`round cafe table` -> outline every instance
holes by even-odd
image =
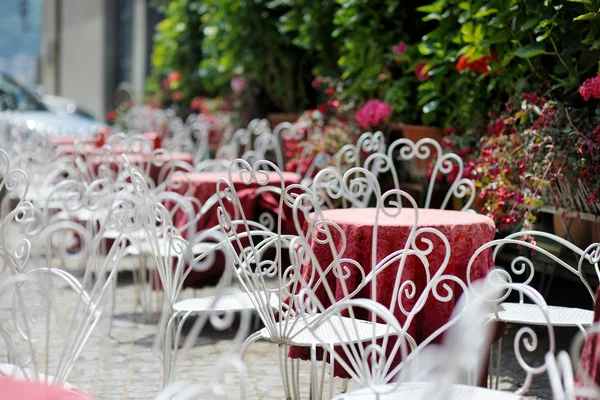
[[[591,333],[586,337],[579,363],[577,382],[578,386],[583,386],[585,382],[582,377],[584,373],[592,379],[596,384],[600,386],[600,334],[596,333]],[[594,324],[600,323],[600,288],[599,286],[596,292],[594,311]]]
[[[82,393],[67,390],[59,386],[33,381],[16,379],[6,376],[0,376],[0,398],[8,400],[16,399],[39,400],[92,400],[92,398]]]
[[[451,256],[444,273],[456,276],[465,282],[468,262],[476,250],[484,244],[494,239],[495,227],[493,220],[486,216],[473,213],[432,209],[418,209],[418,228],[430,227],[439,230],[449,240]],[[371,271],[372,241],[376,208],[366,209],[336,209],[323,211],[323,219],[338,224],[346,238],[346,248],[342,256],[357,261],[364,269],[365,275]],[[403,208],[398,216],[392,217],[379,213],[376,253],[376,262],[380,261],[395,251],[403,249],[411,229],[415,223],[415,209]],[[455,303],[458,299],[458,293],[450,302],[439,302],[430,296],[423,310],[416,317],[407,331],[418,342],[424,340],[449,320]],[[389,308],[399,263],[393,263],[377,276],[377,301]],[[426,281],[426,274],[423,264],[415,257],[407,257],[401,277],[402,281],[410,279],[416,284],[418,290],[422,291]],[[433,251],[427,257],[432,275],[438,270],[445,256],[446,251],[441,239],[434,235],[428,233],[420,236],[430,239],[433,243]],[[493,266],[492,251],[487,251],[476,259],[470,276],[474,280],[485,276]],[[332,254],[329,244],[312,244],[312,248],[321,266],[329,265],[333,260]],[[360,284],[360,276],[357,270],[350,267],[351,275],[345,280],[350,292]],[[293,358],[309,359],[310,348],[291,347],[289,355]],[[341,283],[332,274],[329,278],[330,285],[335,287],[336,301],[343,298]],[[371,285],[367,285],[356,297],[361,298],[371,298]],[[333,239],[336,249],[341,249],[343,243],[340,235],[334,232]],[[326,294],[318,291],[317,295],[326,307],[330,305]],[[401,324],[405,321],[405,316],[396,306],[395,315]],[[348,377],[346,372],[336,366],[336,376]],[[415,296],[412,303],[406,299],[403,303],[409,310],[419,296]],[[310,266],[306,266],[302,272],[306,279],[311,275]],[[420,248],[425,248],[426,244],[421,244]]]
[[[176,174],[171,180],[171,186],[167,189],[177,193],[195,197],[204,205],[217,191],[217,182],[221,179],[229,179],[227,170],[216,172],[196,172]],[[239,174],[235,173],[232,176],[232,183],[237,192],[244,215],[249,220],[255,220],[264,211],[276,212],[278,208],[278,199],[269,193],[263,193],[257,197],[257,191],[260,186],[257,182],[253,181],[247,184],[240,179]],[[219,251],[214,264],[209,270],[201,272],[195,271],[190,272],[185,282],[185,286],[200,287],[216,284],[221,277],[224,265],[224,260],[222,255]],[[218,225],[217,209],[219,205],[217,201],[198,221],[196,225],[196,233]],[[284,186],[301,183],[301,175],[289,172],[282,172]],[[284,225],[283,232],[285,233],[293,229],[291,212],[288,207],[284,207],[286,212],[282,219]],[[181,228],[188,222],[186,213],[176,212],[173,221],[176,228]],[[279,174],[269,171],[269,186],[280,186]],[[233,209],[226,210],[233,216]],[[168,210],[173,205],[166,204]],[[188,232],[181,232],[185,237]]]

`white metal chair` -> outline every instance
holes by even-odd
[[[580,384],[576,384],[575,379],[576,375],[574,365],[576,366],[579,362],[584,342],[590,338],[595,339],[600,332],[600,325],[596,322],[584,332],[578,332],[572,340],[569,353],[563,350],[556,354],[549,352],[545,355],[545,360],[548,367],[548,374],[552,390],[553,398],[557,400],[596,399],[600,399],[600,386],[589,376],[587,372],[581,368],[577,371],[577,376],[580,380]]]
[[[262,338],[279,344],[285,362],[288,345],[310,347],[313,355],[322,344],[308,336],[307,326],[313,322],[303,317],[298,308],[309,307],[317,312],[325,313],[329,307],[339,301],[329,281],[329,276],[335,276],[342,287],[342,299],[350,299],[371,283],[372,296],[376,298],[377,279],[381,272],[390,266],[400,264],[395,293],[388,306],[393,314],[396,310],[407,315],[408,321],[422,309],[428,294],[426,290],[409,311],[405,310],[401,294],[409,287],[410,282],[402,283],[399,279],[405,259],[409,256],[418,257],[428,270],[427,255],[433,249],[421,250],[413,247],[416,239],[423,233],[438,234],[445,239],[439,232],[429,228],[419,229],[413,228],[403,249],[399,249],[378,264],[373,257],[370,274],[365,277],[365,269],[355,261],[343,257],[344,244],[337,246],[331,239],[334,233],[344,236],[339,226],[326,220],[321,214],[322,193],[336,200],[343,198],[357,204],[372,191],[377,200],[377,212],[389,215],[398,215],[400,209],[384,209],[386,204],[402,205],[398,200],[402,197],[410,198],[404,192],[396,191],[383,194],[374,175],[363,168],[352,168],[342,176],[335,168],[328,168],[318,173],[313,183],[314,187],[325,188],[320,194],[296,184],[286,188],[281,182],[273,182],[277,187],[279,206],[277,216],[265,220],[266,226],[255,225],[244,213],[235,188],[230,182],[233,175],[237,174],[247,183],[255,182],[264,187],[270,184],[270,175],[264,173],[262,166],[266,161],[251,166],[241,160],[235,160],[238,170],[230,172],[230,180],[222,180],[218,183],[220,198],[220,225],[231,243],[237,275],[245,289],[251,297],[265,328],[249,337],[244,346],[242,356],[251,343]],[[290,368],[282,366],[282,375],[286,396],[300,397],[297,378],[298,361],[294,360]],[[334,261],[329,265],[320,265],[310,249],[312,241],[328,245]],[[282,222],[285,208],[293,208],[295,229],[294,235],[282,235]],[[346,286],[345,278],[351,270],[362,276],[362,283],[353,288]],[[238,230],[240,223],[236,224],[226,211],[232,208],[239,211],[241,218],[241,234]],[[434,275],[428,275],[433,280],[442,274],[449,258],[450,248],[445,240],[447,258]],[[321,393],[322,384],[316,379],[311,379],[312,394]],[[375,256],[377,245],[377,220],[370,245]],[[281,256],[286,248],[290,251],[290,265],[285,264]],[[356,324],[356,318],[341,319],[341,324]],[[385,330],[385,324],[370,324],[377,329]],[[278,299],[273,310],[272,293]],[[268,255],[268,249],[275,249],[275,255]],[[308,276],[302,276],[301,271],[311,271]],[[321,180],[326,177],[327,185],[321,185]]]
[[[444,153],[439,143],[433,139],[425,138],[420,140],[415,143],[408,139],[402,138],[391,143],[387,148],[385,159],[378,155],[372,155],[370,160],[366,162],[373,167],[381,169],[383,173],[388,169],[386,164],[392,164],[390,169],[396,189],[400,187],[398,172],[393,166],[395,161],[408,162],[415,160],[423,161],[433,158],[433,168],[427,184],[423,208],[430,208],[437,181],[445,176],[448,181],[449,187],[439,208],[446,209],[454,198],[464,201],[461,211],[469,210],[476,196],[476,189],[473,181],[464,177],[464,162],[457,154],[449,152]],[[427,177],[413,176],[414,180],[418,181]],[[408,169],[409,174],[418,169],[413,167]],[[370,167],[365,165],[366,169]]]
[[[531,299],[545,319],[550,341],[550,354],[554,353],[554,332],[549,320],[548,306],[534,289],[522,285],[488,281],[485,285],[476,288],[472,286],[470,291],[465,292],[449,324],[445,325],[443,330],[448,329],[443,345],[435,345],[427,343],[419,345],[408,354],[403,354],[403,360],[391,373],[386,367],[388,366],[381,350],[374,351],[366,347],[362,354],[362,358],[370,361],[373,352],[383,358],[370,372],[350,366],[359,379],[370,377],[369,372],[374,376],[383,377],[378,383],[372,380],[360,383],[363,387],[341,395],[335,399],[465,399],[520,399],[522,394],[527,391],[534,375],[545,373],[548,362],[532,367],[521,355],[521,345],[528,351],[536,350],[538,341],[536,333],[528,328],[522,328],[515,337],[515,350],[518,363],[526,372],[525,385],[515,393],[505,392],[473,386],[487,347],[491,342],[493,330],[491,328],[493,320],[486,311],[487,303],[515,291]],[[333,356],[338,360],[342,357],[337,353]]]
[[[122,238],[114,243],[106,257],[99,257],[100,236],[92,236],[77,224],[66,221],[59,221],[43,228],[39,235],[43,238],[58,231],[72,229],[80,233],[81,240],[80,245],[84,250],[86,263],[85,273],[81,281],[63,270],[51,267],[23,264],[16,262],[9,253],[2,253],[4,265],[12,270],[12,276],[2,284],[6,284],[0,292],[3,299],[2,305],[13,304],[8,308],[1,308],[6,317],[2,317],[1,335],[7,350],[8,363],[0,366],[1,373],[22,379],[33,379],[64,386],[76,360],[99,320],[103,310],[108,301],[113,284],[113,280],[125,248],[125,242]],[[65,303],[57,303],[56,290],[71,291],[72,295],[67,298]],[[124,215],[109,214],[109,225],[122,224]]]
[[[561,238],[549,233],[538,231],[523,231],[509,235],[503,239],[495,240],[484,245],[477,250],[469,262],[467,270],[467,279],[470,285],[473,278],[473,266],[478,257],[485,256],[486,251],[493,251],[494,262],[502,251],[516,246],[544,256],[559,267],[565,269],[579,278],[590,295],[592,302],[595,302],[595,296],[585,276],[583,268],[585,263],[591,264],[598,275],[600,259],[600,243],[593,244],[584,250]],[[495,321],[524,325],[545,325],[545,320],[538,307],[525,301],[524,297],[520,294],[518,302],[508,301],[495,305],[494,312]],[[548,309],[551,325],[558,327],[578,327],[582,332],[593,323],[594,311],[577,308],[551,305]],[[514,257],[510,265],[510,272],[516,276],[521,276],[523,279],[520,285],[527,286],[533,281],[535,269],[535,261],[522,255]],[[564,247],[577,256],[577,267],[575,268],[549,251],[530,242],[527,237],[549,239]],[[495,269],[489,274],[512,282],[512,277],[509,272],[501,269]],[[499,381],[500,358],[502,338],[498,343],[496,374],[496,389]]]

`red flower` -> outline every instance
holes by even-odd
[[[180,91],[176,91],[172,93],[171,98],[174,102],[177,102],[181,100],[183,96],[181,92]]]
[[[356,113],[355,118],[359,124],[364,130],[370,126],[375,126],[379,124],[391,115],[392,110],[391,107],[380,100],[376,99],[368,100],[363,107]]]
[[[326,94],[329,96],[333,96],[335,93],[335,89],[331,88],[330,88],[326,90]]]
[[[169,83],[179,81],[181,78],[181,73],[177,71],[174,71],[169,74],[167,79]]]
[[[203,110],[204,106],[204,98],[202,97],[195,97],[192,99],[191,106],[192,110],[196,110],[196,111],[200,112]]]
[[[318,111],[320,111],[322,113],[326,113],[327,109],[327,105],[323,104],[319,104],[317,107]]]
[[[489,62],[491,60],[498,60],[496,52],[492,51],[490,55],[483,56],[471,62],[471,58],[466,56],[461,56],[458,61],[456,65],[457,71],[461,72],[466,69],[472,72],[478,72],[485,75],[490,71]]]
[[[579,89],[579,92],[585,101],[588,101],[592,97],[596,98],[596,99],[600,98],[600,76],[595,76],[597,77],[590,78],[583,82],[583,83]]]
[[[458,61],[456,65],[457,70],[460,72],[467,68],[468,62],[468,58],[465,56],[461,56]]]
[[[115,110],[111,110],[106,113],[105,118],[107,122],[107,123],[112,124],[114,123],[117,117],[117,114]]]
[[[321,81],[318,77],[314,79],[311,84],[313,88],[317,88],[321,85]]]
[[[430,76],[430,66],[427,62],[423,61],[421,61],[417,66],[414,71],[414,72],[418,79],[422,81],[427,80]]]
[[[407,48],[407,44],[403,41],[402,40],[399,44],[393,47],[393,52],[396,54],[403,54],[405,53]]]

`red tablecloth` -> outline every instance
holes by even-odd
[[[218,180],[222,178],[228,179],[228,171],[220,172],[199,172],[179,174],[172,179],[173,187],[168,189],[181,194],[189,195],[198,199],[204,204],[215,193]],[[235,173],[231,180],[237,192],[245,217],[249,220],[255,219],[261,209],[277,210],[277,200],[272,200],[266,194],[257,199],[256,192],[260,185],[254,181],[248,184],[243,182]],[[192,271],[186,279],[185,286],[200,287],[216,284],[222,273],[224,265],[222,254],[218,254],[214,266],[207,271],[201,272]],[[212,228],[218,224],[217,208],[220,204],[216,203],[196,224],[196,232]],[[282,174],[285,186],[299,183],[302,177],[296,173],[284,172]],[[179,228],[187,224],[187,216],[182,212],[178,212],[174,217],[174,226]],[[278,186],[280,181],[277,173],[270,172],[269,185]],[[232,213],[232,209],[227,211]],[[186,235],[186,231],[181,233]]]
[[[595,381],[597,385],[600,385],[600,334],[589,334],[585,342],[582,352],[579,364],[579,371],[577,379],[577,385],[581,386],[583,383],[581,376],[582,373],[586,373],[589,377]],[[594,323],[600,322],[600,286],[596,292],[596,296],[594,310]]]
[[[19,399],[28,400],[92,400],[92,398],[83,394],[66,390],[58,386],[45,384],[45,383],[23,380],[19,380],[4,376],[0,376],[0,398],[4,400],[15,400]]]
[[[67,135],[65,136],[53,136],[45,138],[46,142],[52,145],[72,145],[78,137],[79,136],[75,136]]]
[[[478,214],[444,210],[428,209],[418,209],[418,228],[429,227],[437,229],[446,236],[450,244],[451,252],[449,263],[444,273],[454,275],[466,282],[467,265],[474,252],[483,244],[494,239],[495,227],[492,219]],[[357,261],[364,269],[366,275],[371,271],[372,239],[376,209],[341,209],[324,211],[324,219],[338,224],[346,236],[346,249],[343,256]],[[414,222],[414,210],[405,208],[397,218],[380,214],[377,241],[377,263],[395,251],[403,249]],[[413,321],[408,331],[418,342],[422,341],[445,323],[451,315],[457,296],[449,302],[443,303],[431,298],[427,302],[424,308]],[[377,302],[389,307],[399,262],[395,263],[378,275],[377,282]],[[427,281],[424,268],[416,257],[407,257],[401,280],[413,280],[421,291]],[[432,239],[434,251],[428,257],[431,275],[439,269],[446,252],[441,240],[430,233],[422,236]],[[473,267],[471,277],[475,279],[485,276],[493,266],[491,250],[477,258]],[[333,260],[329,245],[312,245],[315,255],[322,266],[327,266]],[[309,349],[291,347],[290,357],[309,359]],[[346,281],[350,292],[357,287],[361,276],[355,271]],[[340,284],[332,274],[329,278],[331,286],[336,286],[335,296],[338,301],[344,296]],[[371,298],[370,284],[356,297]],[[320,290],[317,294],[326,307],[331,303],[325,294]],[[395,315],[402,324],[406,318],[396,305]],[[342,243],[339,235],[333,235],[337,250],[341,248]],[[336,368],[336,375],[347,376],[341,369]],[[308,278],[310,271],[310,266],[303,271],[304,276]],[[409,309],[414,304],[404,300],[403,304]]]

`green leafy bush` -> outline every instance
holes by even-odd
[[[443,126],[457,125],[464,127],[479,126],[486,121],[486,114],[490,110],[499,108],[505,101],[524,92],[541,92],[557,99],[576,103],[581,101],[575,92],[584,79],[597,75],[600,41],[597,35],[600,29],[598,15],[600,0],[551,1],[523,0],[438,0],[418,9],[425,14],[423,21],[437,21],[437,26],[425,35],[418,48],[431,66],[431,78],[419,85],[419,107],[428,107],[431,121],[439,120]]]
[[[203,13],[202,18],[204,37],[203,47],[204,57],[201,66],[200,73],[207,87],[215,89],[225,86],[234,75],[241,74],[250,84],[259,88],[273,106],[271,111],[301,111],[311,104],[314,94],[311,87],[313,63],[306,50],[294,44],[292,37],[279,29],[279,19],[291,9],[282,2],[261,0],[204,0],[202,4]]]

